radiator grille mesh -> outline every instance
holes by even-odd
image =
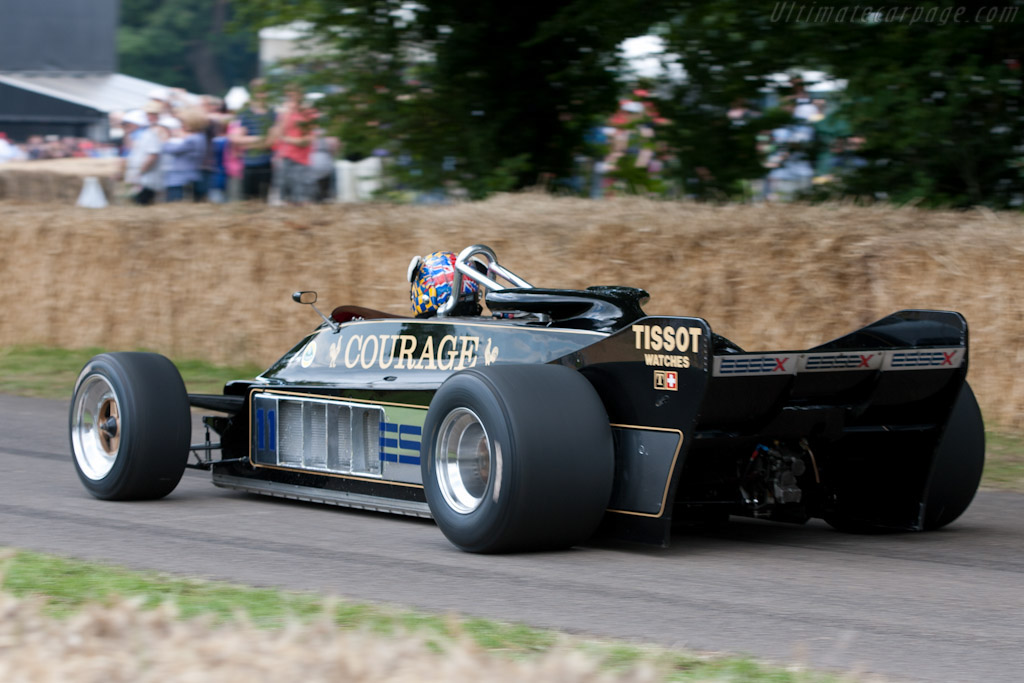
[[[359,474],[378,477],[382,474],[381,461],[380,434],[383,411],[380,407],[313,398],[283,396],[272,394],[254,394],[252,405],[253,446],[254,460],[259,464],[284,466],[340,474]]]

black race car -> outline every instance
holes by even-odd
[[[536,288],[499,264],[491,248],[477,244],[458,254],[451,292],[462,292],[463,277],[478,283],[489,315],[481,316],[453,297],[431,318],[404,317],[356,306],[339,306],[314,330],[259,377],[229,382],[221,395],[188,394],[171,361],[151,353],[108,353],[92,358],[77,379],[70,411],[70,438],[76,469],[87,491],[101,499],[157,499],[172,492],[186,467],[211,470],[214,485],[254,493],[432,518],[451,542],[467,552],[493,552],[561,548],[584,542],[598,532],[643,542],[667,545],[673,521],[720,520],[739,515],[800,523],[816,516],[843,531],[931,530],[952,522],[969,506],[978,486],[984,462],[984,428],[977,402],[965,379],[968,365],[967,324],[957,312],[902,310],[850,334],[806,351],[747,352],[712,331],[701,318],[646,316],[646,292],[625,286],[562,290]],[[190,406],[208,411],[206,443],[191,444]],[[315,306],[315,292],[298,292],[295,300]]]

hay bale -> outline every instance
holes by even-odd
[[[0,164],[0,200],[62,204],[74,204],[82,190],[84,178],[92,176],[99,179],[108,201],[112,201],[118,191],[117,182],[113,179],[118,169],[118,159],[69,158],[64,159],[12,162]]]
[[[492,245],[502,263],[539,286],[576,288],[597,284],[624,284],[646,288],[652,295],[648,313],[705,316],[715,330],[750,350],[805,348],[838,336],[902,308],[936,308],[962,311],[971,325],[971,380],[989,422],[1024,428],[1024,383],[1012,368],[1024,353],[1024,305],[1013,295],[1024,261],[1024,216],[1017,213],[926,211],[913,208],[791,205],[717,206],[623,198],[598,202],[533,195],[503,195],[484,202],[429,207],[368,204],[273,208],[251,204],[118,207],[96,211],[67,207],[3,204],[0,293],[6,303],[0,345],[41,344],[65,347],[149,348],[180,357],[202,357],[221,362],[271,363],[319,321],[308,309],[290,302],[292,291],[315,288],[326,307],[350,302],[401,313],[410,310],[405,272],[409,257],[440,249],[458,250],[476,242]]]

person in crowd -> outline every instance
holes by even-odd
[[[203,201],[206,195],[202,169],[207,148],[206,131],[208,120],[205,112],[198,108],[188,108],[180,112],[181,125],[176,125],[178,119],[164,119],[171,134],[162,147],[162,152],[167,161],[165,169],[165,184],[166,202],[182,201],[188,192],[195,201]]]
[[[242,153],[243,162],[242,198],[267,201],[272,179],[272,134],[275,128],[276,118],[275,114],[267,105],[268,90],[265,82],[261,79],[254,79],[250,84],[251,100],[237,115],[238,126],[234,128],[229,137],[231,145]]]
[[[281,165],[281,201],[292,204],[303,204],[312,200],[313,196],[312,186],[314,182],[310,168],[310,161],[314,136],[315,119],[318,113],[303,100],[303,93],[300,87],[291,84],[286,91],[286,100],[277,131],[274,136],[277,142],[277,152]]]
[[[159,107],[161,114],[172,114],[170,92],[167,88],[158,87],[151,90],[148,95],[149,100],[147,106]]]
[[[234,117],[227,125],[222,161],[226,178],[226,201],[237,201],[242,198],[242,190],[244,175],[244,152],[231,142],[233,136],[244,135],[244,129]]]
[[[209,174],[204,168],[204,178],[207,185],[207,199],[213,203],[225,203],[228,199],[228,176],[225,163],[229,145],[226,134],[222,133],[214,137],[209,144],[213,154],[208,155],[212,158],[213,167]]]
[[[138,138],[141,133],[148,125],[147,115],[140,109],[126,111],[119,120],[119,125],[123,131],[119,141],[120,145],[118,152],[119,162],[116,178],[129,184],[129,161],[133,142]],[[138,179],[133,179],[130,183],[135,183]]]
[[[159,125],[162,108],[156,103],[150,102],[145,106],[146,120],[146,128],[134,136],[126,163],[125,174],[125,181],[133,187],[132,201],[140,205],[150,205],[154,203],[158,195],[163,189],[163,177],[161,165],[161,155],[164,141],[167,135],[166,129]]]
[[[43,136],[39,135],[30,135],[26,144],[26,151],[29,160],[36,160],[44,158],[44,149],[45,145]],[[143,121],[145,119],[144,114],[142,114]]]
[[[125,135],[123,124],[123,117],[128,112],[120,111],[113,111],[108,113],[108,138],[119,150],[123,147],[122,143]]]
[[[0,131],[0,162],[4,162],[14,160],[15,156],[15,148],[8,140],[6,133]]]
[[[149,101],[158,104],[161,108],[161,114],[164,115],[178,116],[177,112],[190,108],[198,106],[202,106],[202,101],[195,96],[190,94],[182,88],[165,88],[159,87],[150,91],[149,96]]]
[[[205,95],[200,98],[208,121],[204,133],[206,140],[206,151],[202,165],[203,182],[209,199],[217,203],[223,202],[225,185],[223,175],[223,165],[222,156],[227,125],[231,117],[227,111],[222,98],[210,95]]]
[[[336,193],[336,183],[335,162],[340,149],[340,142],[337,137],[328,135],[322,127],[318,126],[314,130],[314,137],[310,161],[310,167],[313,179],[313,200],[318,203],[334,200]]]

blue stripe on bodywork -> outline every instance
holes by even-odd
[[[276,410],[269,410],[268,414],[269,450],[276,452],[277,448],[276,429]]]
[[[265,446],[265,410],[259,407],[256,411],[256,424],[255,428],[257,441],[257,450],[264,450]]]

